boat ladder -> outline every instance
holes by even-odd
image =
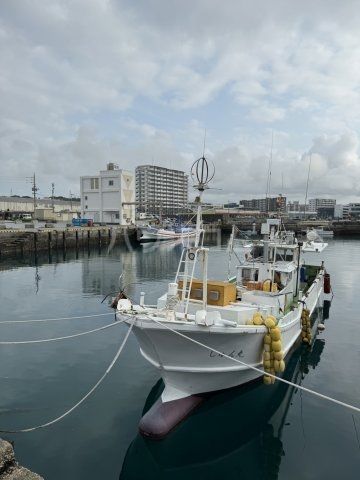
[[[182,253],[177,272],[175,279],[176,283],[182,280],[181,299],[181,303],[184,307],[184,313],[187,314],[189,305],[192,283],[193,281],[198,254],[198,249],[194,249],[184,248]]]

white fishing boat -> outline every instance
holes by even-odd
[[[148,226],[144,227],[139,227],[139,242],[148,242],[161,241],[181,239],[191,238],[196,236],[196,230],[191,227],[181,226],[170,228],[158,228],[152,226]]]
[[[243,384],[262,376],[264,371],[270,374],[264,377],[265,383],[272,383],[274,374],[281,374],[286,356],[299,337],[310,343],[309,316],[323,299],[325,270],[323,262],[313,265],[307,264],[304,259],[303,244],[293,236],[279,235],[280,220],[269,220],[262,227],[263,240],[253,244],[251,254],[240,260],[233,277],[214,279],[208,279],[209,249],[204,244],[201,197],[208,184],[209,168],[206,158],[202,157],[193,164],[192,176],[196,178],[195,188],[199,190],[195,241],[193,246],[184,246],[174,281],[168,285],[168,291],[159,298],[155,306],[146,306],[143,294],[138,305],[125,297],[117,303],[117,318],[132,324],[144,358],[158,368],[165,384],[161,399],[165,403],[198,394],[220,390]],[[321,253],[326,244],[317,249],[309,239],[307,247],[314,253]],[[228,273],[224,265],[224,276]]]

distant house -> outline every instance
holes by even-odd
[[[80,176],[81,214],[83,218],[87,218],[92,219],[96,222],[101,222],[125,225],[135,223],[135,184],[134,175],[131,171],[120,169],[113,163],[108,163],[106,170],[100,171],[98,175],[86,176]]]

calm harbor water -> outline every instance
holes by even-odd
[[[45,480],[188,479],[358,479],[360,475],[360,415],[279,383],[266,387],[260,384],[215,395],[164,440],[159,442],[147,441],[137,435],[137,425],[141,416],[161,390],[158,372],[141,357],[132,334],[119,361],[99,389],[82,406],[56,425],[27,434],[1,434],[14,442],[19,462],[44,476]],[[107,293],[117,291],[119,273],[124,272],[123,281],[131,297],[137,298],[141,290],[147,292],[146,303],[153,303],[173,278],[181,251],[181,245],[162,245],[158,247],[116,248],[110,252],[94,250],[40,257],[36,260],[10,259],[0,261],[0,321],[49,318],[106,313],[109,308],[100,302]],[[18,429],[43,423],[61,414],[80,399],[101,376],[111,361],[127,327],[119,326],[82,337],[52,343],[25,345],[0,345],[0,429]],[[360,323],[359,319],[360,239],[331,240],[325,255],[335,294],[331,306],[325,308],[325,331],[318,336],[311,350],[300,346],[288,362],[286,377],[308,387],[354,405],[360,405]],[[37,339],[69,335],[109,324],[114,318],[110,316],[45,323],[0,324],[1,341]],[[226,237],[222,243],[212,245],[210,276],[227,268]]]

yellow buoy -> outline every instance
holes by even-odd
[[[264,361],[268,361],[271,360],[271,352],[264,352],[263,357]]]
[[[271,286],[271,280],[268,279],[263,282],[263,291],[266,292],[270,292]]]
[[[263,362],[264,366],[264,367],[267,371],[271,369],[272,365],[272,362],[269,360]]]
[[[274,359],[278,360],[279,361],[283,360],[284,356],[284,354],[282,350],[277,352],[273,352],[274,354]]]
[[[265,326],[269,328],[270,329],[274,328],[276,325],[276,319],[272,316],[268,316],[265,320]]]
[[[281,336],[281,332],[279,328],[277,327],[275,327],[270,330],[270,335],[272,339],[273,340],[278,341],[276,340],[280,340]]]
[[[272,339],[270,334],[266,334],[264,338],[264,344],[269,344],[270,346]]]
[[[276,352],[277,352],[281,351],[282,347],[282,343],[281,340],[276,340],[278,341],[272,341],[272,342],[271,346],[273,351]]]
[[[270,381],[272,380],[270,376],[266,375],[264,375],[263,380],[263,381],[265,385],[269,385],[273,382]]]
[[[260,312],[256,312],[255,314],[254,312],[253,319],[253,324],[256,325],[261,325],[263,324],[263,320],[262,316]]]

